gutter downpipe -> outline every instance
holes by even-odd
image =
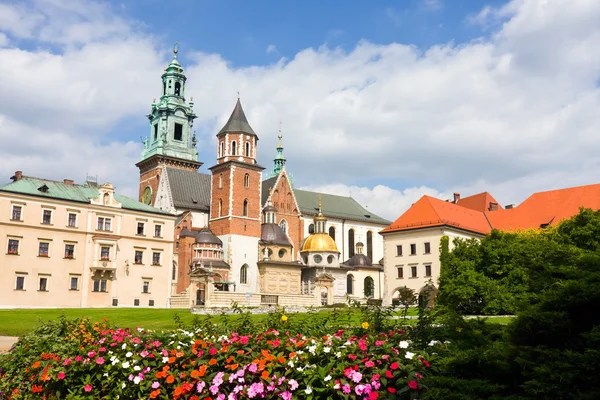
[[[342,263],[345,259],[345,255],[344,257],[345,251],[345,232],[344,227],[345,223],[345,219],[342,219]]]

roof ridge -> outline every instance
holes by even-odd
[[[424,196],[428,203],[431,208],[437,217],[439,221],[441,221],[443,220],[440,216],[438,212],[433,204],[430,200],[431,199],[433,199],[433,197],[426,195],[424,195]],[[440,201],[444,202],[441,200],[440,200]],[[440,199],[435,199],[438,200]]]

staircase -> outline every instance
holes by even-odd
[[[192,305],[189,294],[187,288],[186,290],[178,294],[171,295],[171,308],[184,308],[189,309]]]

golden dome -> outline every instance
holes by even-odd
[[[306,238],[302,245],[301,252],[310,251],[318,251],[339,252],[335,242],[331,236],[325,233],[315,233]]]

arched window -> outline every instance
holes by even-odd
[[[352,229],[351,228],[348,232],[348,241],[349,257],[351,257],[355,255],[355,245],[354,230]]]
[[[166,92],[166,81],[164,81],[163,84],[163,95],[164,95],[168,94]]]
[[[177,262],[175,261],[173,261],[172,274],[172,281],[177,281]]]
[[[225,142],[221,142],[220,147],[220,157],[226,156],[225,155]]]
[[[222,199],[219,199],[218,208],[218,217],[221,217],[222,215]]]
[[[234,140],[231,145],[231,153],[232,155],[236,155],[236,143]]]
[[[309,226],[308,230],[309,234],[314,234],[315,230],[315,228],[314,224],[311,223]]]
[[[332,225],[329,229],[329,234],[331,238],[335,240],[335,229]]]
[[[219,189],[223,188],[222,187],[223,181],[223,174],[220,174],[219,177]]]
[[[180,96],[181,89],[181,85],[180,82],[176,82],[175,85],[175,93],[174,91],[175,96]]]
[[[248,216],[248,201],[249,200],[245,199],[243,205],[243,216]]]
[[[250,143],[248,142],[246,142],[245,147],[245,155],[246,157],[250,157]]]
[[[245,174],[244,179],[244,187],[248,188],[249,186],[249,181],[250,179],[249,174]]]
[[[365,297],[370,298],[374,297],[374,281],[372,277],[369,276],[364,279],[364,293]]]
[[[348,274],[350,275],[347,275],[347,294],[352,295],[354,290],[354,278],[352,274]]]
[[[248,266],[249,265],[245,264],[240,268],[240,283],[243,284],[247,284],[247,280]]]
[[[287,233],[287,227],[288,229],[287,222],[285,219],[282,219],[279,224],[280,228],[282,229],[284,233]]]
[[[367,248],[367,256],[372,262],[373,260],[373,244],[372,233],[373,232],[369,231],[367,233],[367,244],[366,242]]]

